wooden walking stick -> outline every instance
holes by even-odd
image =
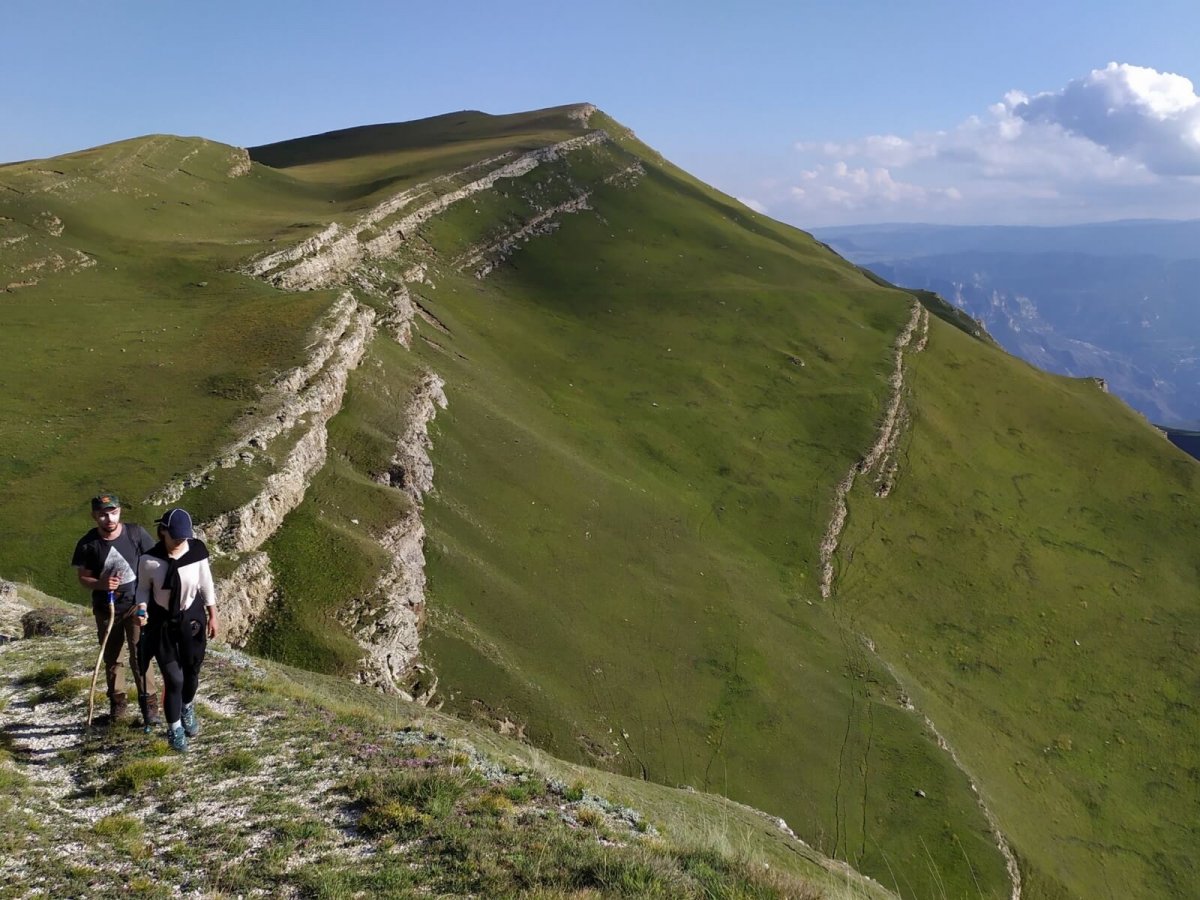
[[[104,637],[100,644],[100,648],[93,673],[89,695],[89,705],[86,729],[90,730],[94,714],[94,694],[99,672],[103,659],[107,643],[112,630],[115,618],[115,597],[113,591],[108,591],[108,603],[109,613],[108,622]]]

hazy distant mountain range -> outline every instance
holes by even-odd
[[[858,226],[818,229],[816,235],[846,257],[905,287],[933,290],[980,320],[1002,346],[1041,367],[1061,374],[1104,377],[1113,391],[1157,424],[1195,428],[1200,421],[1200,307],[1200,221],[1149,220],[1060,227],[963,227],[920,225]]]

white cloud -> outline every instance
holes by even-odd
[[[1112,154],[1141,162],[1153,172],[1163,175],[1200,175],[1200,101],[1189,78],[1133,65],[1110,63],[1106,68],[1093,71],[1083,78],[1072,81],[1060,91],[1039,94],[1014,106],[1012,112],[1027,122],[1056,125],[1068,133],[1084,138],[1104,148]]]
[[[1200,166],[1200,100],[1189,78],[1132,65],[1112,63],[1066,85],[1061,90],[1033,95],[1014,89],[981,113],[941,130],[903,134],[879,134],[842,142],[812,140],[795,143],[797,170],[787,183],[754,192],[775,210],[804,225],[873,220],[1012,222],[1074,221],[1149,215],[1194,215],[1200,200]]]
[[[820,205],[838,207],[845,210],[869,210],[900,203],[921,207],[937,201],[956,201],[962,197],[956,188],[926,187],[895,179],[887,167],[853,167],[842,159],[828,165],[823,164],[800,173],[800,184],[794,185],[789,190],[790,199],[802,205]]]

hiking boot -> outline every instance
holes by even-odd
[[[188,738],[197,736],[200,732],[200,725],[196,715],[194,702],[184,706],[182,710],[182,726]]]
[[[110,721],[114,723],[120,721],[126,717],[128,712],[128,702],[126,694],[118,694],[110,699]]]
[[[163,719],[157,705],[144,698],[139,698],[139,705],[143,720],[143,731],[146,733],[151,733],[155,727],[163,725]]]
[[[188,737],[182,725],[174,728],[169,728],[167,734],[168,744],[172,750],[182,753],[186,752],[188,748]]]

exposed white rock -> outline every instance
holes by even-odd
[[[380,320],[380,324],[386,328],[396,342],[407,348],[411,347],[411,340],[413,320],[417,312],[406,284],[402,283],[395,287],[389,297],[389,310]]]
[[[914,301],[910,318],[894,343],[893,370],[889,380],[891,391],[882,422],[876,438],[866,455],[852,466],[835,488],[834,507],[819,549],[821,568],[820,590],[822,598],[828,599],[831,595],[834,575],[834,559],[848,513],[847,498],[858,476],[876,470],[891,448],[893,453],[901,430],[904,383],[904,353],[923,321],[927,332],[928,314],[918,301]],[[925,337],[921,341],[914,351],[925,348]],[[885,496],[890,489],[890,480],[888,488],[878,495]]]
[[[63,222],[59,217],[48,211],[44,211],[37,214],[34,218],[34,225],[40,229],[55,237],[59,237],[63,234],[64,228]]]
[[[602,179],[605,184],[614,185],[625,188],[629,188],[635,186],[645,174],[645,170],[640,161],[635,161],[630,165]]]
[[[567,201],[541,211],[519,228],[486,245],[470,248],[455,265],[459,270],[473,268],[476,278],[482,279],[495,270],[498,264],[509,257],[522,245],[536,236],[549,234],[558,229],[558,223],[553,219],[558,215],[577,212],[591,208],[589,204],[590,192],[581,192]]]
[[[580,122],[584,127],[588,127],[591,116],[598,111],[596,106],[590,103],[585,103],[577,106],[568,112],[568,118]]]
[[[243,647],[253,627],[268,607],[274,596],[274,580],[268,555],[262,551],[249,554],[241,563],[231,576],[218,582],[217,591],[224,640],[235,647]]]
[[[435,373],[428,371],[415,389],[405,410],[408,426],[399,441],[387,473],[380,473],[376,479],[405,492],[413,503],[404,516],[379,539],[392,560],[370,598],[347,607],[340,619],[351,629],[368,654],[360,663],[359,681],[395,691],[410,699],[426,703],[432,698],[436,680],[415,696],[402,684],[419,654],[420,628],[425,618],[425,561],[423,550],[425,533],[422,517],[423,498],[433,487],[433,466],[429,456],[430,442],[427,429],[438,409],[447,407],[443,380]]]
[[[233,148],[232,159],[227,174],[230,179],[241,177],[250,173],[252,164],[248,151],[243,148]]]
[[[259,277],[266,277],[280,287],[292,290],[314,290],[341,283],[356,264],[367,259],[389,257],[426,221],[464,199],[491,188],[498,180],[520,177],[546,162],[558,159],[565,154],[608,140],[606,133],[598,131],[530,151],[499,165],[463,186],[435,195],[433,188],[450,183],[447,175],[403,191],[380,204],[366,214],[349,230],[333,224],[296,247],[261,258],[250,265],[245,271]],[[380,224],[427,194],[435,197],[389,225],[381,233],[363,240],[361,234],[369,228],[373,233]],[[460,171],[458,175],[483,167],[481,163]],[[508,159],[507,154],[484,163]]]
[[[305,396],[297,403],[312,415],[307,430],[295,444],[278,470],[266,478],[263,488],[254,498],[236,509],[220,515],[202,527],[203,535],[222,552],[233,553],[255,550],[277,529],[283,518],[301,503],[312,477],[326,462],[327,422],[341,407],[349,372],[358,365],[365,350],[375,313],[367,307],[360,307],[355,311],[351,326],[321,374],[305,391]]]
[[[247,274],[257,277],[262,277],[272,270],[286,263],[295,261],[317,252],[337,236],[341,231],[341,227],[333,222],[316,234],[293,246],[262,257],[248,265],[245,270]]]

